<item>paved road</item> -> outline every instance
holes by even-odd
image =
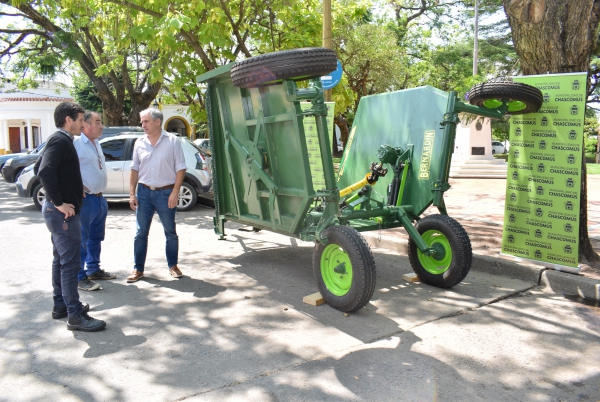
[[[131,270],[135,219],[127,204],[110,203],[107,236],[103,249],[103,268],[118,275],[117,280],[105,282],[101,291],[82,294],[82,300],[92,305],[92,315],[107,321],[107,329],[98,333],[67,332],[65,320],[51,320],[50,243],[41,215],[29,200],[19,199],[5,182],[0,183],[0,241],[3,278],[0,282],[0,400],[123,401],[356,401],[428,401],[514,400],[519,401],[600,401],[600,309],[577,303],[535,287],[532,283],[473,270],[462,283],[449,291],[402,281],[401,275],[412,271],[406,257],[381,249],[373,249],[378,269],[376,293],[367,307],[349,316],[325,306],[313,307],[302,303],[302,297],[316,291],[311,268],[312,244],[266,232],[255,233],[237,225],[228,225],[228,241],[218,241],[212,230],[212,210],[199,207],[177,216],[180,245],[180,266],[186,276],[180,280],[169,278],[164,260],[164,238],[157,220],[151,231],[146,280],[127,285],[125,278]]]

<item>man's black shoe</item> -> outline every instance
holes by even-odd
[[[65,307],[53,307],[52,316],[53,319],[58,319],[62,318],[67,317],[68,313],[67,312],[67,308]],[[90,308],[89,304],[85,303],[83,305],[83,312],[88,312]]]
[[[84,311],[81,315],[77,316],[70,316],[67,321],[67,329],[72,331],[77,330],[88,332],[93,332],[101,330],[105,328],[106,324],[104,321],[92,318]]]

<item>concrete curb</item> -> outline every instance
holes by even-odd
[[[541,284],[550,289],[556,293],[575,295],[591,300],[600,301],[600,281],[582,277],[575,275],[547,269],[541,274]]]
[[[473,254],[472,269],[501,276],[505,276],[530,282],[541,285],[548,290],[558,294],[566,294],[575,295],[596,301],[600,301],[600,281],[554,270],[528,263],[522,263],[502,258]],[[392,236],[375,232],[364,232],[362,233],[370,247],[381,248],[403,255],[407,256],[407,250],[408,242],[407,238]]]

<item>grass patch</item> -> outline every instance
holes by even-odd
[[[586,166],[587,174],[594,175],[600,175],[600,164],[593,164],[588,163]]]
[[[332,158],[333,163],[341,163],[341,159],[343,158]]]

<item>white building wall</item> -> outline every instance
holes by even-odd
[[[173,129],[167,129],[170,127],[178,128],[184,131],[183,134],[181,131],[177,132],[181,135],[184,134],[193,140],[194,139],[195,124],[190,115],[188,106],[180,105],[162,105],[161,109],[164,118],[163,123],[163,128],[168,131],[175,132]]]
[[[33,139],[33,128],[37,127],[39,131],[39,143],[45,141],[49,135],[56,131],[54,123],[54,110],[59,103],[65,101],[73,101],[69,91],[61,88],[53,83],[44,83],[40,88],[23,91],[16,91],[12,88],[0,88],[0,151],[9,150],[10,146],[9,132],[11,127],[18,127],[20,134],[20,145],[22,150],[33,149],[35,145]],[[25,146],[26,142],[25,127],[27,127],[27,149]]]
[[[453,158],[459,160],[477,160],[494,159],[491,147],[491,121],[487,118],[482,121],[474,121],[467,125],[463,124],[462,122],[457,125],[456,131],[455,146]],[[472,155],[472,147],[484,148],[484,155]]]

